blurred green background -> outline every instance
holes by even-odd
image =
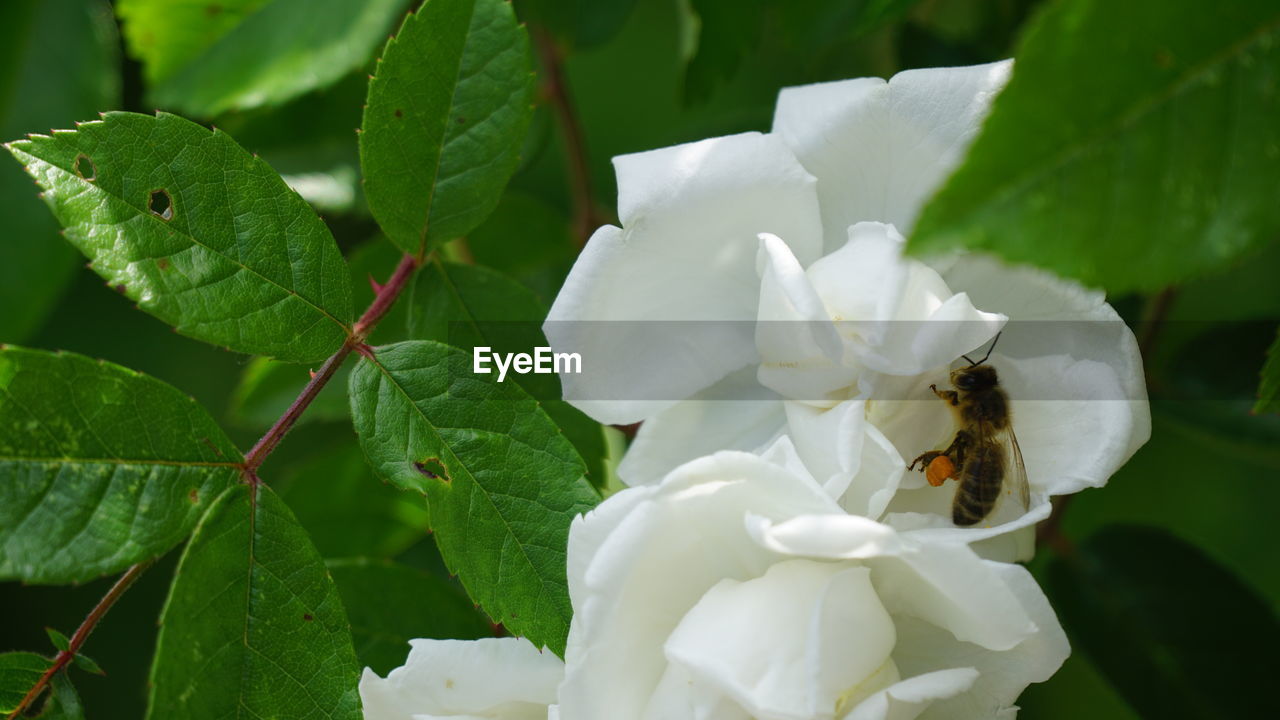
[[[610,157],[731,132],[768,129],[778,89],[787,85],[871,75],[886,77],[901,69],[985,62],[1008,57],[1039,0],[840,0],[795,2],[687,0],[515,0],[536,41],[542,91],[522,164],[494,215],[465,241],[444,252],[502,270],[524,282],[549,303],[577,253],[584,229],[613,218],[615,189]],[[1023,695],[1024,719],[1134,718],[1152,702],[1135,695],[1122,663],[1126,636],[1090,637],[1088,601],[1075,596],[1074,583],[1097,582],[1127,593],[1127,582],[1163,588],[1182,606],[1150,610],[1222,628],[1224,616],[1257,614],[1268,627],[1230,639],[1243,654],[1206,658],[1205,688],[1275,666],[1262,639],[1273,636],[1280,591],[1275,514],[1280,508],[1280,417],[1251,415],[1259,370],[1280,316],[1280,248],[1273,243],[1216,273],[1154,295],[1112,297],[1146,348],[1153,417],[1153,438],[1104,490],[1084,491],[1061,515],[1063,537],[1085,551],[1083,565],[1065,567],[1045,545],[1032,565],[1066,624],[1077,649],[1058,676]],[[398,256],[378,235],[360,196],[357,139],[366,80],[382,38],[340,80],[278,104],[200,116],[148,81],[112,5],[102,0],[6,0],[0,8],[0,127],[5,140],[94,118],[102,110],[171,110],[217,126],[263,157],[318,208],[352,262],[360,308],[369,301],[365,276],[384,277]],[[74,351],[138,369],[192,394],[247,448],[306,380],[306,368],[265,365],[179,336],[104,285],[65,242],[17,163],[0,159],[0,342]],[[320,402],[263,468],[262,477],[280,490],[327,558],[393,558],[428,573],[443,574],[419,503],[374,481],[360,460],[340,393]],[[90,717],[142,717],[159,612],[176,559],[176,550],[146,575],[102,623],[86,648],[108,675],[75,677]],[[0,585],[0,649],[49,650],[46,625],[70,634],[112,581],[108,578],[79,588]],[[1154,578],[1120,564],[1090,568],[1088,549],[1118,544],[1139,549],[1152,535],[1114,529],[1124,524],[1160,529],[1192,547],[1150,553],[1129,561],[1154,564]],[[1236,703],[1195,700],[1199,681],[1161,688],[1175,674],[1148,679],[1193,717],[1240,717]],[[564,122],[548,99],[566,92],[586,150],[585,171],[565,159]],[[366,643],[362,659],[385,673],[402,649]],[[1190,631],[1167,627],[1146,639],[1153,648],[1176,646]],[[232,22],[222,3],[182,3],[206,12],[205,23]],[[1205,583],[1198,564],[1228,574],[1229,582]],[[585,185],[594,211],[574,214]],[[389,340],[402,324],[392,319],[379,331]],[[1257,668],[1238,668],[1240,658],[1256,658]]]

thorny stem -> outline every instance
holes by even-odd
[[[152,559],[133,565],[123,574],[90,612],[69,640],[67,649],[59,652],[50,668],[46,670],[24,697],[12,713],[8,715],[9,720],[19,717],[36,701],[57,673],[64,669],[75,657],[84,643],[100,621],[125,592],[156,560]]]
[[[353,350],[365,353],[368,349],[364,342],[377,324],[392,306],[420,264],[412,255],[405,255],[386,284],[379,287],[372,304],[355,324],[344,344],[328,359],[282,416],[246,455],[242,471],[247,482],[253,487],[260,483],[256,470],[290,429]],[[87,616],[69,641],[67,650],[60,651],[51,666],[31,688],[7,719],[12,720],[26,711],[39,697],[54,677],[70,663],[100,620],[155,560],[151,559],[134,565],[125,572]]]
[[[1142,321],[1138,341],[1140,351],[1145,363],[1149,360],[1154,352],[1160,331],[1171,309],[1177,294],[1177,289],[1170,285],[1148,301]]]
[[[567,178],[573,201],[573,237],[579,247],[583,246],[590,234],[601,221],[592,192],[588,157],[584,135],[568,94],[567,83],[564,72],[562,53],[552,36],[543,28],[534,26],[531,30],[536,51],[543,69],[543,80],[542,91],[552,108],[563,136]]]
[[[351,333],[343,344],[322,366],[286,411],[246,455],[241,469],[246,482],[254,489],[261,482],[256,471],[292,427],[351,352],[369,353],[365,340],[393,305],[421,263],[414,256],[405,254],[387,283],[378,286],[374,301],[353,326]],[[35,702],[55,675],[74,659],[79,649],[102,618],[144,571],[154,563],[153,559],[135,565],[127,570],[92,610],[69,641],[68,648],[57,655],[54,662],[29,691],[7,720],[17,718]]]
[[[354,325],[351,333],[341,347],[325,362],[283,414],[245,456],[244,473],[247,481],[252,485],[258,482],[256,471],[294,425],[298,419],[340,367],[351,351],[366,352],[365,340],[393,305],[420,264],[414,256],[405,254],[387,283],[378,287],[374,300],[365,312]]]

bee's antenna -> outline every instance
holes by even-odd
[[[966,355],[962,355],[962,358],[969,362],[971,367],[979,365],[987,361],[991,354],[1003,331],[997,333],[990,346],[986,355],[980,360],[976,362],[972,360]]]

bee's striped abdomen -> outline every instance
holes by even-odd
[[[953,503],[953,523],[958,526],[970,526],[978,523],[993,510],[1000,494],[1003,480],[1005,461],[1003,449],[996,443],[983,443],[969,450],[960,473],[959,484]]]

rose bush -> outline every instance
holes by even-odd
[[[985,720],[1014,716],[1016,698],[1029,683],[1045,680],[1056,671],[1070,650],[1047,600],[1024,567],[982,559],[963,543],[946,543],[846,513],[809,474],[785,437],[760,455],[727,451],[684,464],[659,483],[622,490],[573,524],[568,549],[568,581],[574,609],[565,663],[522,640],[510,638],[470,641],[415,640],[406,664],[382,679],[367,670],[360,686],[367,720],[410,720],[416,718],[543,718],[566,720],[907,720],[914,717]]]
[[[889,80],[861,79],[784,89],[779,98],[772,132],[740,134],[617,158],[621,227],[603,226],[589,240],[549,314],[545,329],[554,348],[583,354],[583,373],[562,376],[566,397],[603,423],[643,423],[618,472],[627,484],[652,483],[683,462],[722,449],[758,451],[787,434],[809,470],[846,510],[906,529],[925,529],[971,541],[1027,527],[1049,514],[1048,497],[1102,484],[1149,436],[1149,416],[1137,342],[1102,295],[1042,272],[975,255],[915,259],[903,256],[903,244],[924,202],[958,163],[1011,70],[1008,62],[972,67],[907,71]],[[946,445],[956,430],[951,415],[927,388],[948,386],[948,369],[964,355],[987,346],[1006,329],[990,358],[1008,392],[1032,490],[1031,507],[1004,502],[982,527],[954,529],[948,511],[955,486],[930,487],[919,474],[904,475],[906,460]],[[1026,544],[1006,549],[1013,556],[1026,556]]]
[[[942,543],[844,512],[805,470],[785,438],[760,456],[726,451],[683,465],[658,484],[624,489],[574,524],[570,538],[568,579],[575,612],[566,653],[566,676],[558,696],[560,720],[709,720],[776,720],[945,718],[955,720],[1013,717],[1013,703],[1026,684],[1047,679],[1068,655],[1068,644],[1047,601],[1025,568],[981,559],[963,543]]]

